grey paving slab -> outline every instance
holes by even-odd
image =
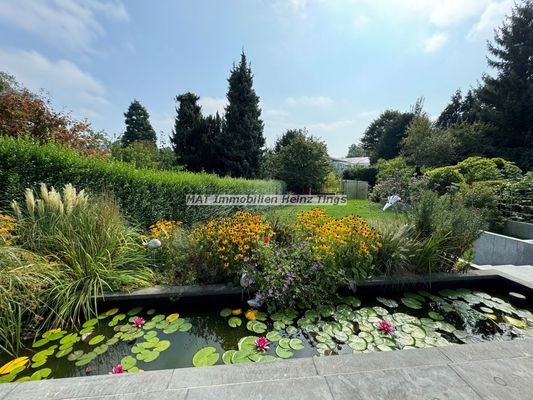
[[[83,398],[83,400],[134,400],[138,399],[147,400],[185,400],[187,395],[187,389],[179,389],[177,390],[171,390],[151,392],[137,393],[132,393],[119,395],[92,397]],[[80,398],[75,400],[81,400]]]
[[[45,380],[36,382],[28,382],[23,384],[19,384],[16,390],[9,392],[3,400],[22,400],[37,399],[41,400],[46,399],[61,400],[114,395],[136,393],[142,393],[165,390],[167,389],[171,379],[173,370],[160,370],[133,374],[113,375],[108,375],[89,377]]]
[[[504,399],[509,400],[518,399],[523,400],[533,398],[533,357],[527,357],[523,358],[518,358],[498,360],[489,360],[470,362],[460,364],[456,364],[449,366],[453,369],[479,394],[485,399],[489,400],[493,399],[498,400]]]
[[[324,377],[315,377],[295,378],[293,379],[229,385],[209,386],[189,389],[187,400],[239,399],[264,400],[289,400],[293,399],[302,400],[333,400],[328,386]]]
[[[451,361],[437,349],[418,349],[416,350],[394,351],[383,353],[369,353],[349,355],[341,355],[333,357],[319,357],[313,359],[319,375],[327,375],[387,369],[409,367],[428,365],[446,365]]]
[[[16,383],[12,383],[8,384],[0,384],[0,400],[3,400],[7,394],[16,388],[18,384]]]
[[[384,399],[391,400],[439,399],[476,400],[481,399],[472,388],[451,369],[447,366],[435,366],[431,367],[422,367],[363,372],[352,374],[333,375],[326,377],[328,383],[335,400],[351,399],[378,400]]]
[[[529,355],[533,355],[533,340],[529,339],[517,340],[502,342],[480,343],[474,344],[462,345],[439,347],[439,350],[454,363],[483,360],[522,357]]]
[[[184,368],[175,370],[170,383],[169,388],[176,388],[241,383],[259,381],[316,376],[317,374],[311,357],[310,358],[297,359],[282,361],[267,362],[255,364],[240,364],[228,366],[221,365],[208,368]]]

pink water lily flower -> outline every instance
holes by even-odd
[[[144,318],[140,317],[136,317],[133,321],[133,325],[134,327],[141,328],[145,323],[146,322]]]
[[[268,350],[270,344],[269,340],[265,337],[258,337],[255,342],[255,344],[257,348],[257,350],[263,352],[267,350]]]
[[[394,331],[394,327],[388,322],[384,320],[383,320],[379,322],[378,321],[377,328],[378,330],[384,333],[388,334],[392,334]]]
[[[122,365],[120,364],[118,364],[112,368],[111,374],[116,375],[116,374],[120,374],[124,372],[124,369]]]

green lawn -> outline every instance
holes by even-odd
[[[337,205],[319,206],[325,210],[327,214],[337,218],[349,215],[357,215],[367,219],[370,223],[391,222],[401,223],[405,220],[405,216],[392,210],[382,211],[383,206],[379,203],[375,203],[368,200],[348,200],[347,205]],[[293,221],[296,217],[297,213],[309,210],[318,206],[297,205],[298,206],[290,206],[274,208],[267,213],[276,215],[287,221]]]

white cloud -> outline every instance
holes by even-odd
[[[351,120],[343,120],[328,122],[315,123],[306,125],[306,129],[307,128],[311,134],[319,134],[324,132],[327,133],[355,125],[357,121],[349,119]]]
[[[202,111],[204,115],[209,115],[214,114],[217,112],[222,116],[224,113],[224,109],[227,104],[227,99],[225,98],[201,97],[200,98],[199,103],[202,107]]]
[[[86,1],[82,0],[19,0],[15,1],[9,0],[0,0],[0,20],[35,35],[44,40],[60,48],[66,47],[71,50],[86,52],[92,51],[91,46],[94,40],[105,32],[99,20],[105,18],[115,21],[126,21],[130,18],[124,6],[120,1],[114,0],[105,1],[101,0]]]
[[[446,34],[442,33],[438,33],[429,37],[424,40],[423,48],[425,52],[429,53],[434,52],[440,48],[444,45],[445,45],[448,40],[448,38]]]
[[[278,117],[285,117],[289,116],[289,112],[285,110],[281,109],[263,109],[263,114],[267,117],[277,118]]]
[[[98,80],[89,73],[81,69],[75,64],[67,60],[50,60],[36,51],[8,50],[0,49],[0,70],[15,74],[17,79],[31,90],[36,92],[43,88],[49,92],[56,104],[67,105],[75,111],[82,112],[86,110],[82,117],[93,117],[98,114],[98,108],[110,104],[105,96],[107,90]]]
[[[470,30],[467,36],[468,39],[473,40],[480,38],[485,38],[487,35],[492,34],[493,30],[501,24],[505,16],[511,9],[513,5],[513,0],[505,0],[499,3],[492,3],[488,5],[476,23]]]
[[[291,106],[303,106],[322,107],[331,105],[335,102],[329,97],[323,96],[301,96],[299,97],[289,97],[286,99],[286,103]]]

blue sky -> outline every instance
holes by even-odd
[[[304,127],[327,143],[331,156],[344,156],[349,145],[357,141],[371,121],[387,108],[406,110],[421,96],[425,97],[425,110],[432,116],[438,115],[456,88],[469,89],[486,71],[486,42],[511,8],[512,0],[165,0],[152,1],[129,0],[0,0],[0,69],[11,73],[32,90],[47,89],[56,108],[71,111],[76,118],[88,118],[96,129],[104,129],[111,137],[125,130],[123,113],[135,97],[149,110],[152,124],[163,140],[168,140],[175,114],[175,95],[188,91],[198,93],[205,114],[223,110],[229,72],[243,48],[252,64],[256,91],[261,99],[267,144],[271,145],[286,129]]]

